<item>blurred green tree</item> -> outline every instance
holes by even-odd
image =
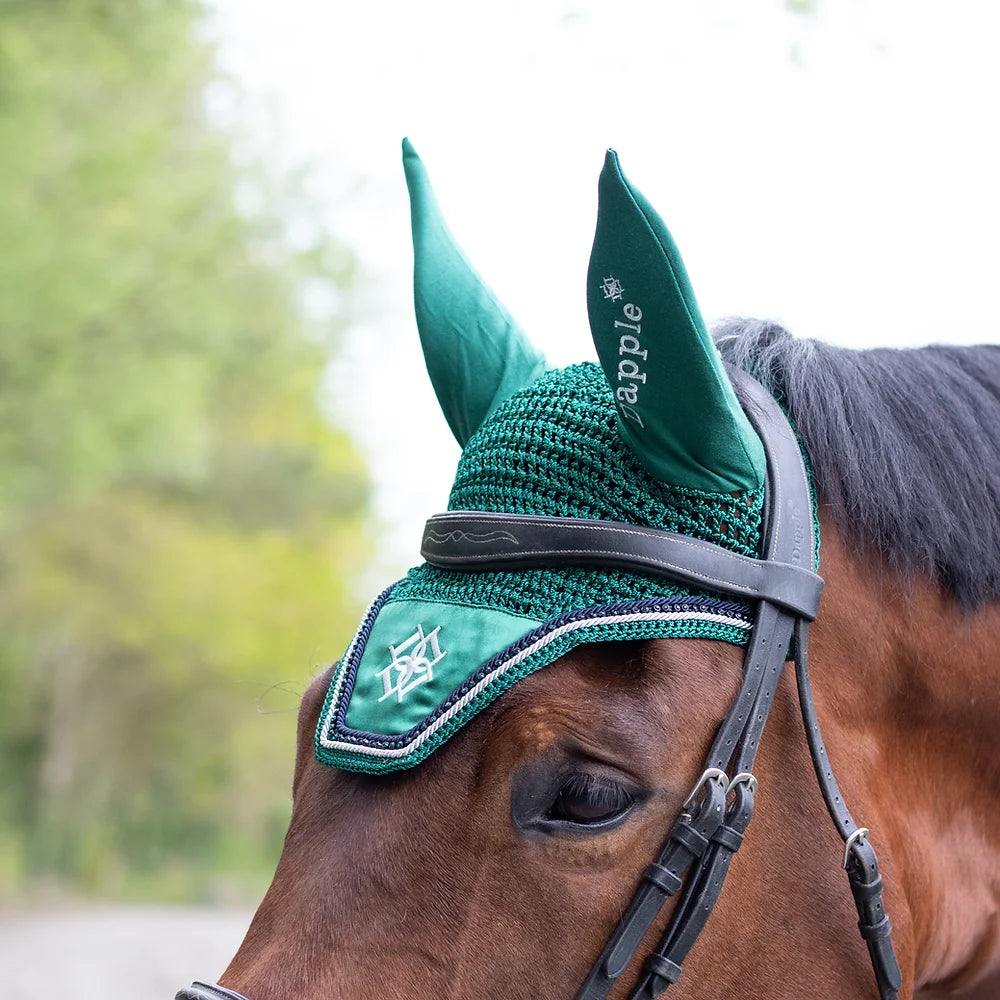
[[[294,736],[294,696],[263,699],[287,712],[257,711],[268,686],[289,681],[298,693],[317,666],[335,657],[357,614],[349,577],[364,563],[368,481],[364,463],[346,435],[324,420],[317,400],[323,371],[342,323],[354,267],[351,255],[309,221],[311,207],[299,191],[239,162],[234,131],[207,112],[210,87],[221,87],[199,0],[47,0],[28,3],[0,0],[0,893],[25,892],[43,878],[106,895],[222,893],[248,871],[258,879],[275,858],[286,821]],[[319,316],[312,302],[334,303]]]

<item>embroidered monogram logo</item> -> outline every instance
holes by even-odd
[[[392,662],[376,674],[382,681],[385,693],[377,700],[381,702],[395,694],[397,703],[401,703],[408,692],[416,687],[433,679],[433,668],[447,653],[440,649],[438,638],[440,626],[435,627],[431,633],[425,635],[422,626],[418,624],[415,632],[399,645],[389,645]]]
[[[609,299],[614,302],[618,301],[623,297],[624,289],[620,281],[612,276],[603,278],[602,289],[605,300]]]

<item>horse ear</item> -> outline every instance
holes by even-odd
[[[740,406],[702,318],[678,250],[660,216],[622,174],[615,151],[609,149],[599,183],[599,207],[595,239],[589,266],[587,296],[591,329],[601,363],[616,398],[619,431],[625,441],[655,478],[670,484],[713,492],[735,492],[759,487],[764,481],[766,465],[763,447]]]
[[[465,257],[443,219],[422,161],[407,138],[403,140],[403,160],[410,200],[414,255],[414,296],[417,325],[430,379],[447,421],[459,444],[463,446],[492,410],[513,393],[526,386],[546,370],[546,362]]]

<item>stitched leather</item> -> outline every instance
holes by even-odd
[[[705,852],[709,845],[709,838],[690,826],[684,824],[676,826],[672,834],[673,839],[683,846],[696,858],[700,858]]]
[[[764,444],[768,462],[765,538],[765,558],[811,569],[813,548],[810,496],[798,444],[777,404],[760,386],[740,374],[729,373],[748,401],[747,412]],[[752,772],[761,734],[767,719],[798,616],[764,598],[760,601],[744,664],[744,680],[739,693],[713,743],[710,760],[733,774]],[[719,896],[733,854],[739,846],[753,813],[754,793],[751,785],[742,783],[736,786],[722,829],[734,833],[716,838],[685,886],[679,905],[654,954],[678,969],[706,923]],[[629,1000],[651,1000],[674,982],[651,971],[648,961]]]
[[[681,887],[682,879],[657,862],[651,862],[644,873],[643,878],[664,892],[668,896],[673,894]]]
[[[679,977],[682,971],[680,966],[660,956],[654,954],[649,956],[644,963],[644,969],[648,975],[662,979],[667,984],[675,982]]]
[[[623,972],[665,901],[672,893],[660,884],[645,880],[640,884],[626,913],[611,936],[579,995],[581,999],[604,996],[617,977]],[[656,859],[657,863],[680,880],[693,860],[693,856],[672,834],[683,825],[690,825],[704,836],[709,837],[722,820],[725,801],[725,791],[717,782],[711,781],[707,787],[705,797],[693,815],[682,813]]]
[[[874,850],[864,837],[849,838],[858,832],[830,770],[813,706],[808,671],[808,622],[816,616],[823,582],[812,570],[814,545],[809,486],[798,444],[781,409],[759,384],[742,372],[727,366],[748,416],[764,444],[768,462],[763,560],[750,559],[706,542],[652,529],[610,522],[456,511],[429,519],[421,551],[427,561],[443,568],[477,571],[556,565],[587,565],[639,569],[707,589],[755,599],[759,602],[747,652],[740,691],[716,734],[705,768],[749,776],[785,658],[794,650],[801,708],[814,766],[825,801],[840,835],[851,844],[846,867],[859,916],[858,928],[867,944],[881,1000],[896,1000],[902,978],[890,938],[891,924],[882,902],[882,883]],[[577,1000],[603,1000],[628,965],[667,898],[682,893],[668,928],[653,953],[646,958],[630,1000],[651,1000],[679,978],[683,961],[713,910],[734,853],[740,846],[754,809],[755,782],[740,780],[730,790],[710,778],[691,808],[681,813],[655,860],[647,867],[630,904],[577,995]],[[247,1000],[221,986],[197,983],[177,993],[175,1000]]]
[[[815,616],[819,591],[814,602],[778,600],[761,592],[755,625],[747,651],[740,692],[716,735],[707,764],[737,774],[751,771],[785,658],[791,650],[794,628],[796,662],[804,664],[804,679],[800,676],[800,693],[807,730],[811,729],[810,750],[820,737],[814,711],[808,717],[805,705],[811,709],[807,660],[807,620]],[[808,484],[797,442],[783,414],[763,388],[741,372],[730,370],[730,378],[739,388],[748,415],[764,443],[768,459],[764,562],[790,566],[800,571],[799,579],[804,581],[811,568],[814,545]],[[739,847],[753,811],[754,786],[743,782],[734,788],[734,798],[698,867],[689,875],[671,922],[653,954],[648,957],[629,1000],[652,1000],[679,977],[683,960],[705,924],[717,900],[734,851]],[[849,872],[859,914],[859,928],[867,943],[881,1000],[895,1000],[901,978],[889,935],[890,925],[882,907],[880,881],[863,878],[866,872],[877,875],[877,862],[867,841],[855,842]],[[609,992],[617,973],[624,970],[622,940],[614,964],[599,959],[578,995],[578,1000],[602,1000]],[[829,772],[816,764],[816,772],[842,836],[846,839],[855,828],[844,805],[836,816],[832,801],[843,802]],[[718,566],[733,567],[734,561],[714,559],[712,569],[719,578]],[[784,581],[791,585],[795,577],[788,573]],[[651,920],[656,916],[649,909],[644,915]],[[630,938],[638,946],[634,926]]]
[[[744,837],[743,832],[735,827],[724,824],[713,834],[712,840],[733,853],[737,851],[742,844]]]
[[[645,962],[639,979],[629,1000],[649,1000],[658,996],[679,977],[683,961],[707,922],[718,899],[733,855],[742,842],[744,833],[753,814],[754,794],[749,784],[739,784],[734,791],[734,799],[726,814],[725,821],[712,837],[712,843],[701,864],[691,875],[682,898],[667,930],[656,949]],[[677,970],[672,979],[657,970],[663,967]]]
[[[882,1000],[896,1000],[902,981],[902,976],[890,937],[891,923],[884,907],[882,880],[875,852],[867,838],[853,840],[847,863],[847,873],[859,918],[859,930],[867,945]],[[820,729],[811,692],[808,655],[808,626],[800,621],[796,627],[796,677],[801,712],[814,769],[828,811],[845,843],[859,830],[847,806],[832,771]]]
[[[743,597],[768,600],[812,620],[817,613],[823,581],[808,568],[774,560],[753,559],[705,541],[661,530],[608,521],[463,511],[435,515],[427,521],[420,553],[427,562],[440,568],[477,571],[526,569],[556,565],[596,566],[645,572],[664,576],[685,584]]]

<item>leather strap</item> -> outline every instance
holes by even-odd
[[[811,614],[803,614],[802,602],[778,602],[759,594],[755,623],[746,654],[742,687],[716,735],[705,767],[727,769],[733,775],[750,772],[791,641],[796,617],[814,617],[822,582],[812,571],[813,537],[811,498],[798,444],[784,414],[766,391],[742,372],[731,371],[730,376],[738,386],[749,417],[764,444],[768,465],[763,548],[765,559],[753,562],[789,566],[802,580],[809,578],[816,597]],[[734,783],[732,803],[713,832],[711,844],[684,887],[683,894],[665,934],[643,968],[630,1000],[656,997],[679,977],[683,960],[705,924],[717,900],[734,851],[739,847],[752,814],[755,780],[749,779]],[[603,952],[578,994],[577,1000],[604,1000],[620,971],[609,964]],[[658,913],[647,909],[647,931]]]
[[[748,416],[764,444],[768,465],[764,526],[764,559],[752,559],[686,536],[614,522],[475,512],[450,512],[428,520],[421,551],[427,562],[443,568],[473,571],[573,565],[631,569],[661,575],[689,585],[759,601],[740,690],[716,735],[702,777],[655,859],[647,868],[630,904],[580,990],[576,1000],[603,1000],[629,963],[668,897],[684,891],[659,946],[646,960],[630,1000],[652,1000],[681,976],[682,964],[717,902],[733,854],[739,849],[753,812],[756,781],[751,772],[784,661],[794,652],[800,704],[814,767],[827,807],[847,847],[845,863],[859,916],[859,929],[869,949],[881,1000],[896,1000],[902,979],[890,937],[891,926],[882,901],[882,882],[875,853],[847,809],[828,763],[813,704],[808,671],[808,622],[816,617],[823,581],[811,570],[814,546],[809,485],[799,448],[788,421],[769,393],[742,371],[726,366]],[[175,1000],[247,1000],[221,986],[197,983],[177,994]]]
[[[717,902],[735,850],[739,848],[753,812],[756,781],[750,776],[784,662],[789,654],[796,615],[766,598],[761,598],[745,659],[743,686],[717,734],[709,758],[713,764],[720,760],[733,776],[733,800],[709,850],[685,887],[683,896],[662,939],[644,967],[630,1000],[650,1000],[660,995],[680,974],[681,966]],[[739,387],[749,417],[763,443],[768,462],[767,499],[763,546],[766,561],[786,562],[806,574],[812,570],[814,545],[809,486],[798,445],[786,418],[771,396],[741,373],[730,372],[730,377]]]
[[[705,925],[719,897],[731,858],[742,842],[743,835],[753,813],[754,787],[749,783],[742,783],[735,787],[734,800],[726,812],[724,821],[713,834],[711,844],[700,865],[692,875],[667,931],[657,948],[645,961],[637,984],[630,996],[630,1000],[644,1000],[658,996],[680,976],[684,959]]]
[[[705,792],[696,809],[681,813],[653,864],[648,867],[629,907],[611,936],[595,966],[600,972],[589,992],[586,983],[579,997],[602,996],[601,984],[605,979],[612,984],[625,969],[666,899],[680,887],[684,875],[695,856],[684,842],[689,839],[678,831],[694,830],[706,840],[719,825],[725,806],[725,785],[714,779],[705,782]]]
[[[455,511],[432,516],[426,523],[421,549],[422,558],[438,568],[482,571],[513,570],[559,565],[599,566],[661,575],[690,586],[747,598],[768,600],[811,620],[816,616],[823,582],[810,568],[776,560],[761,560],[744,556],[709,542],[661,530],[609,521],[467,511]]]
[[[841,837],[849,847],[845,852],[845,866],[859,917],[859,931],[866,942],[882,1000],[896,1000],[902,981],[902,976],[890,937],[891,923],[884,907],[882,881],[875,851],[867,839],[867,832],[858,827],[850,813],[834,776],[822,738],[811,690],[808,660],[808,626],[800,621],[796,627],[796,675],[800,707],[811,757],[819,786],[829,813]]]
[[[243,995],[216,984],[208,984],[201,982],[194,982],[191,986],[180,990],[175,995],[175,1000],[248,1000]]]

